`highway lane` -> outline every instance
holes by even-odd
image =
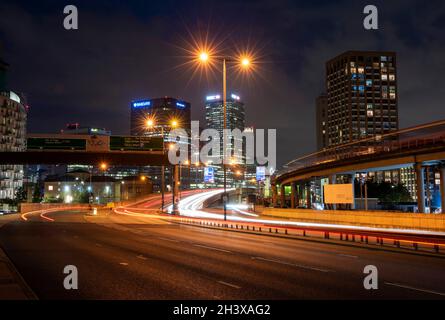
[[[27,282],[41,299],[379,299],[445,299],[445,285],[443,279],[445,260],[421,255],[399,253],[310,241],[303,241],[186,226],[167,222],[159,219],[118,215],[108,212],[97,217],[85,216],[81,213],[63,212],[49,215],[54,222],[34,216],[26,222],[12,222],[1,228],[0,243]],[[370,264],[377,265],[380,275],[380,290],[368,291],[363,288],[363,267]],[[68,291],[63,288],[63,268],[67,265],[76,265],[79,271],[79,291]]]

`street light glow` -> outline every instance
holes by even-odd
[[[206,62],[209,60],[209,56],[207,52],[201,52],[199,56],[199,59],[200,61],[205,63]]]
[[[243,57],[241,60],[241,64],[244,68],[248,68],[249,67],[251,63],[250,64],[250,59],[246,57]]]

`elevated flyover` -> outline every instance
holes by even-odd
[[[442,167],[442,163],[445,159],[445,120],[435,122],[411,128],[401,130],[360,140],[356,142],[344,144],[299,158],[285,165],[284,169],[276,173],[272,179],[274,202],[276,202],[278,185],[283,192],[285,185],[291,185],[294,191],[294,183],[318,177],[327,177],[331,179],[337,175],[354,175],[358,172],[367,172],[393,169],[410,166],[415,166],[417,177],[418,205],[420,213],[425,211],[424,201],[425,197],[424,174],[425,167],[431,165],[438,165]],[[441,168],[441,194],[444,194],[445,186],[444,182],[445,171]],[[442,196],[442,208],[445,207],[444,198]]]

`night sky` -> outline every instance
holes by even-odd
[[[240,95],[246,104],[247,124],[260,128],[274,128],[278,130],[278,160],[280,164],[296,157],[315,150],[315,99],[324,89],[325,61],[347,50],[377,50],[396,51],[398,55],[398,75],[400,126],[405,127],[445,118],[445,32],[445,4],[444,0],[400,1],[389,0],[383,1],[358,0],[348,1],[286,1],[274,0],[252,1],[175,1],[171,0],[155,1],[14,1],[2,0],[0,7],[0,31],[1,55],[10,65],[9,88],[27,95],[30,108],[28,132],[58,132],[67,123],[78,122],[83,125],[100,126],[112,130],[113,134],[129,134],[129,102],[134,99],[167,96],[177,97],[192,102],[192,118],[203,121],[204,101],[207,94],[221,92],[221,75],[215,72],[207,76],[182,65],[189,59],[185,50],[194,39],[205,39],[218,44],[222,53],[227,54],[248,48],[256,53],[256,71],[248,77],[229,72],[229,90]],[[79,10],[79,31],[66,31],[63,27],[63,7],[69,4],[75,4]],[[379,31],[366,31],[363,27],[363,8],[368,4],[375,4],[379,10]]]

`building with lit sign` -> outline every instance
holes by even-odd
[[[168,135],[171,130],[175,128],[184,128],[190,136],[191,116],[191,104],[183,100],[169,97],[163,97],[165,98],[144,99],[132,101],[130,105],[131,111],[131,135],[142,136],[159,137],[163,135],[165,142],[168,142]],[[145,173],[152,180],[155,191],[160,190],[161,182],[161,168],[157,167],[143,168]],[[171,181],[171,175],[170,168],[166,168],[166,181]],[[189,187],[189,181],[184,179],[183,184],[184,189]],[[187,145],[191,144],[188,140]]]
[[[222,158],[223,150],[223,144],[224,114],[223,101],[220,94],[214,94],[206,97],[205,109],[206,113],[206,128],[216,129],[219,133],[221,138],[220,145],[221,146],[220,155]],[[227,108],[227,129],[238,129],[243,133],[245,129],[245,109],[244,104],[238,95],[232,94],[227,99],[226,110]],[[227,185],[232,186],[239,181],[242,177],[235,173],[239,172],[245,173],[245,150],[237,150],[236,154],[233,151],[235,144],[231,136],[229,137],[231,141],[228,147],[226,157],[231,159],[232,165],[227,166]],[[215,186],[219,187],[223,186],[223,170],[222,165],[214,165],[215,170],[214,173]],[[243,145],[242,141],[240,145]]]

